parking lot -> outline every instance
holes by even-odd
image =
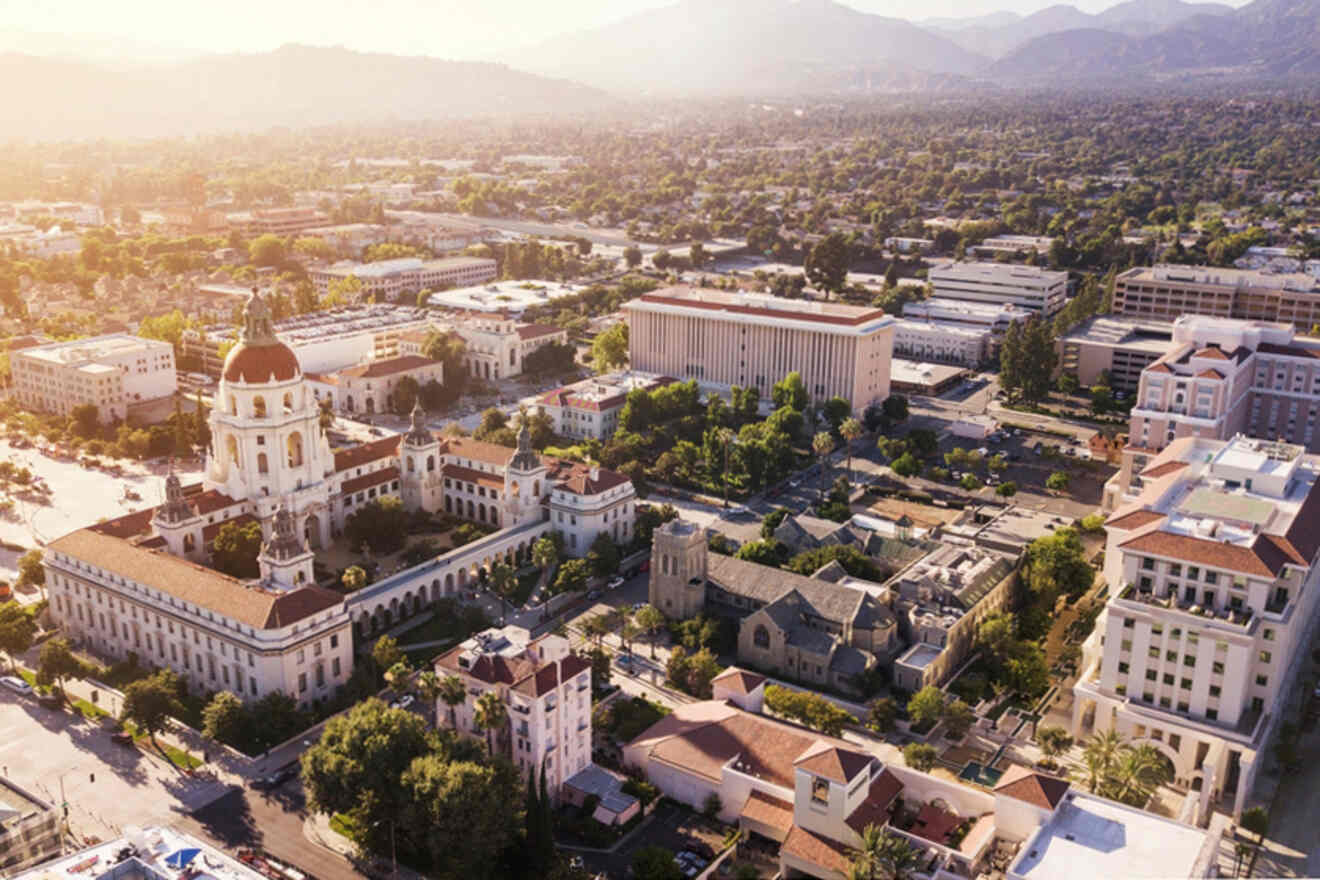
[[[109,839],[130,825],[168,824],[226,793],[227,785],[204,777],[191,776],[133,746],[112,743],[110,728],[72,713],[41,707],[35,700],[0,689],[0,770],[6,777],[57,806],[62,802],[68,802],[70,830],[79,838]]]
[[[722,848],[725,828],[697,814],[671,805],[657,806],[651,817],[611,854],[582,853],[585,866],[590,870],[620,880],[629,876],[633,855],[637,850],[645,847],[658,846],[678,855],[686,851],[695,854],[698,860],[683,856],[681,863],[685,876],[694,877],[700,872],[703,861],[707,864]]]

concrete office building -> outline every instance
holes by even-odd
[[[1103,574],[1112,597],[1083,650],[1082,672],[1074,689],[1073,733],[1080,736],[1115,728],[1133,742],[1152,744],[1171,762],[1178,785],[1202,792],[1200,811],[1202,818],[1215,798],[1236,817],[1240,815],[1274,728],[1282,717],[1281,702],[1310,658],[1320,596],[1316,559],[1320,544],[1320,460],[1298,446],[1237,436],[1228,441],[1187,437],[1177,440],[1153,461],[1139,497],[1109,517]]]
[[[228,215],[227,220],[230,226],[251,237],[267,234],[287,236],[325,225],[329,218],[314,208],[288,208],[258,209],[248,212],[242,212]]]
[[[1052,317],[1065,305],[1068,289],[1068,276],[1066,272],[1051,271],[1029,266],[995,263],[947,262],[933,266],[929,271],[928,280],[933,285],[935,297],[995,305],[1009,304],[1048,318]]]
[[[1320,341],[1296,337],[1290,325],[1241,321],[1194,315],[1181,318],[1173,324],[1171,348],[1142,372],[1129,425],[1129,439],[1120,470],[1106,487],[1105,503],[1111,510],[1140,488],[1140,475],[1154,454],[1182,436],[1226,440],[1239,434],[1297,444],[1311,451],[1320,450],[1317,418],[1320,414]]]
[[[756,387],[763,399],[769,398],[774,384],[793,371],[800,372],[811,397],[818,400],[838,396],[848,401],[856,413],[883,401],[890,395],[890,373],[895,321],[880,310],[833,303],[779,299],[771,296],[677,286],[650,292],[624,305],[630,332],[630,363],[635,369],[689,379],[706,385]]]
[[[1173,335],[1171,322],[1100,315],[1088,320],[1057,340],[1056,345],[1060,373],[1073,376],[1084,389],[1101,383],[1107,372],[1111,389],[1130,393],[1136,391],[1143,370],[1170,350]]]
[[[997,304],[975,302],[937,297],[904,304],[902,315],[904,319],[989,331],[991,335],[991,355],[997,353],[999,343],[1011,324],[1024,322],[1034,313],[1007,303]]]
[[[994,259],[1001,256],[1012,258],[1022,258],[1034,251],[1041,256],[1047,255],[1056,239],[1047,236],[1001,235],[985,239],[979,244],[971,245],[968,249],[975,257],[985,259]]]
[[[79,405],[91,404],[97,407],[99,420],[106,422],[125,419],[130,404],[172,396],[177,387],[173,346],[166,342],[123,334],[110,335],[52,343],[11,351],[10,362],[17,402],[30,409],[68,416]]]
[[[1180,316],[1196,314],[1235,319],[1289,323],[1304,333],[1320,322],[1320,279],[1306,274],[1281,275],[1249,270],[1173,265],[1133,268],[1117,276],[1112,311],[1119,315],[1172,321]]]
[[[497,271],[496,260],[474,257],[450,257],[424,261],[418,258],[400,258],[364,264],[351,262],[337,263],[329,267],[309,270],[309,277],[318,293],[326,295],[331,284],[354,276],[361,284],[359,298],[363,301],[374,295],[376,302],[394,302],[401,294],[478,284],[495,278]]]
[[[992,332],[987,329],[977,329],[949,324],[905,318],[896,319],[895,324],[893,350],[896,355],[920,361],[931,361],[972,367],[981,363],[989,357],[992,346]]]

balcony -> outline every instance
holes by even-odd
[[[1120,601],[1178,612],[1197,617],[1216,625],[1233,627],[1245,630],[1251,627],[1254,615],[1250,608],[1235,609],[1231,608],[1216,609],[1199,605],[1173,596],[1159,596],[1152,592],[1138,590],[1134,584],[1128,583],[1116,598]]]

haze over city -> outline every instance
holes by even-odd
[[[0,528],[0,871],[11,880],[1131,880],[1320,876],[1320,64],[1320,0],[848,0],[597,0],[453,2],[15,3],[0,13]]]

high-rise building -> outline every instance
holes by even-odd
[[[1226,441],[1187,436],[1175,441],[1144,471],[1146,480],[1138,497],[1108,519],[1104,571],[1111,598],[1083,652],[1082,672],[1074,689],[1073,732],[1080,736],[1114,728],[1134,742],[1151,744],[1172,763],[1176,784],[1202,792],[1202,809],[1216,796],[1238,816],[1261,763],[1260,756],[1281,716],[1280,705],[1308,658],[1317,619],[1317,552],[1320,548],[1320,460],[1298,446],[1238,436]]]
[[[1159,265],[1152,267],[1136,267],[1116,276],[1112,310],[1115,314],[1169,320],[1188,314],[1261,321],[1288,323],[1305,332],[1320,321],[1320,279],[1304,274],[1276,274],[1250,270],[1174,265]]]
[[[794,300],[689,287],[670,287],[650,292],[625,304],[630,333],[630,360],[632,368],[719,387],[757,387],[763,400],[770,397],[774,384],[791,372],[799,371],[813,400],[842,397],[859,413],[869,405],[882,403],[889,395],[894,321],[881,310],[827,302]]]

